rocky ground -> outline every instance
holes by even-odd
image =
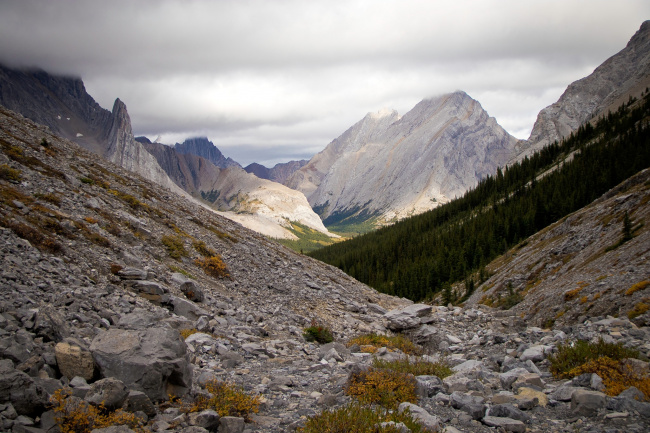
[[[0,331],[0,422],[2,431],[29,432],[57,431],[49,399],[56,390],[68,385],[76,398],[113,407],[123,407],[146,420],[150,431],[280,432],[297,430],[312,415],[350,402],[344,390],[349,374],[371,363],[371,355],[344,344],[352,337],[367,332],[400,332],[421,343],[432,360],[445,356],[456,372],[443,380],[431,376],[418,378],[423,423],[446,432],[544,431],[644,432],[650,425],[650,403],[636,401],[634,389],[612,398],[605,395],[599,378],[589,375],[563,382],[552,378],[547,357],[560,342],[580,339],[618,341],[650,357],[650,329],[620,318],[587,317],[582,321],[547,330],[529,326],[517,313],[480,306],[465,309],[423,306],[377,293],[334,268],[295,253],[209,211],[110,164],[3,108],[0,112]],[[170,394],[192,399],[212,377],[231,382],[260,397],[260,411],[246,424],[242,418],[217,416],[209,412],[187,414],[166,402]],[[315,322],[333,330],[335,342],[325,346],[305,341],[302,329]],[[218,252],[228,273],[217,277],[206,274],[196,261],[207,254],[216,258]],[[391,360],[404,355],[380,349],[374,356]],[[189,329],[200,331],[182,339],[179,331]]]

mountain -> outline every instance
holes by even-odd
[[[592,74],[569,85],[558,101],[542,110],[538,115],[529,139],[520,143],[517,154],[513,161],[519,160],[548,144],[567,136],[585,122],[614,111],[631,97],[638,98],[650,85],[650,21],[645,21],[623,50],[608,59],[594,70]]]
[[[603,299],[645,304],[650,284],[634,284],[620,294],[608,289],[615,276],[603,269],[603,276],[577,283],[588,300],[581,304],[586,319],[545,330],[528,324],[526,311],[500,311],[479,303],[474,307],[433,307],[378,293],[337,269],[294,252],[110,162],[98,161],[97,155],[0,106],[0,364],[0,422],[3,431],[22,432],[89,431],[105,427],[105,431],[232,432],[280,433],[305,428],[305,432],[342,431],[363,421],[369,427],[358,431],[407,431],[399,424],[378,428],[386,398],[398,393],[411,402],[400,405],[414,415],[391,413],[414,431],[505,431],[647,431],[650,407],[646,378],[634,372],[648,372],[648,363],[638,358],[650,356],[650,328],[641,323],[648,311],[633,318],[597,316]],[[597,363],[598,374],[581,373],[595,362],[582,353],[573,358],[580,372],[565,378],[554,372],[551,354],[574,347],[576,341],[602,338],[628,360]],[[608,219],[607,206],[614,206],[613,230],[621,211],[628,210],[635,224],[648,215],[633,210],[648,197],[647,175],[616,191],[597,218]],[[623,254],[618,269],[630,282],[647,277],[647,228],[627,243],[636,243],[640,254]],[[582,240],[569,237],[557,252],[570,255]],[[579,220],[571,217],[559,225],[564,232],[583,229]],[[329,330],[335,341],[322,345],[307,338]],[[518,282],[528,263],[512,269]],[[359,406],[357,399],[377,403]],[[415,368],[427,368],[426,377]]]
[[[321,233],[331,236],[320,219],[313,211],[303,194],[278,183],[259,178],[245,171],[237,165],[232,165],[226,168],[219,168],[206,159],[191,153],[178,153],[177,148],[158,143],[148,143],[143,145],[156,159],[159,164],[176,184],[189,193],[207,203],[227,217],[270,237],[297,240],[296,235],[291,232],[292,224],[296,222]],[[216,148],[210,143],[211,148]]]
[[[424,214],[418,215],[377,231],[309,253],[314,257],[339,267],[354,277],[384,292],[419,301],[443,294],[444,304],[453,301],[462,301],[473,293],[477,280],[482,283],[490,273],[484,268],[488,263],[518,244],[525,245],[528,237],[588,205],[612,188],[650,166],[650,93],[645,93],[643,99],[629,101],[612,114],[601,119],[593,126],[588,122],[560,144],[553,144],[479,182],[477,186],[461,197]],[[586,248],[586,244],[571,237],[567,248],[573,252]],[[456,297],[451,293],[452,284],[465,285]],[[611,220],[592,222],[592,226],[604,225]],[[527,263],[528,271],[532,269],[537,267],[537,263]],[[556,244],[546,237],[545,242]],[[645,251],[636,250],[643,257]],[[528,283],[535,284],[532,276]]]
[[[310,203],[327,225],[365,221],[370,220],[382,224],[423,212],[461,195],[484,177],[495,172],[511,158],[517,140],[511,136],[484,111],[479,103],[462,91],[422,101],[401,118],[396,111],[387,110],[371,113],[332,142],[287,181],[287,185],[305,193]]]
[[[34,121],[47,126],[56,134],[71,140],[111,161],[175,191],[181,192],[158,165],[153,157],[133,137],[130,120],[125,104],[117,98],[111,112],[99,106],[87,92],[81,78],[54,76],[40,70],[15,70],[0,65],[0,105],[15,111]]]
[[[174,147],[177,152],[181,154],[190,154],[200,156],[213,163],[216,167],[220,168],[237,167],[241,168],[240,164],[230,158],[225,157],[215,145],[205,137],[187,138],[183,143],[176,143]]]
[[[252,163],[245,167],[244,170],[255,175],[260,178],[274,181],[283,184],[298,170],[307,164],[308,160],[302,160],[298,161],[290,161],[286,163],[279,163],[270,169],[258,163]]]

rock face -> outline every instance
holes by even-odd
[[[305,193],[310,203],[327,224],[354,219],[362,220],[377,217],[381,223],[423,212],[462,194],[486,175],[495,173],[497,168],[509,160],[517,141],[502,128],[482,108],[479,103],[461,91],[435,98],[424,100],[401,118],[395,111],[385,110],[368,115],[331,143],[287,181],[287,185]]]
[[[174,148],[157,143],[143,144],[168,174],[173,181],[184,190],[208,203],[223,215],[240,223],[244,226],[271,237],[297,239],[287,228],[293,222],[297,222],[322,233],[329,234],[322,222],[312,209],[303,194],[278,183],[256,177],[237,166],[221,169],[202,157],[191,154],[179,154]]]
[[[230,158],[225,157],[215,145],[205,137],[187,138],[183,143],[176,143],[174,149],[181,154],[190,154],[202,157],[210,162],[219,168],[237,167],[241,168],[240,164]]]
[[[513,160],[520,160],[556,140],[560,141],[588,120],[606,114],[609,110],[614,111],[631,97],[638,97],[650,84],[650,21],[645,21],[623,50],[611,57],[595,69],[592,74],[569,85],[558,101],[542,110],[538,115],[529,139],[520,143],[517,154]]]
[[[180,189],[172,182],[150,154],[133,137],[130,120],[125,104],[117,98],[111,112],[99,106],[86,91],[82,80],[78,78],[55,76],[39,70],[14,70],[0,65],[0,104],[50,128],[56,134],[69,139],[119,165],[178,193]]]
[[[253,163],[245,167],[244,170],[257,176],[262,179],[266,179],[283,184],[285,184],[290,177],[298,170],[307,164],[309,160],[302,160],[298,161],[290,161],[286,163],[279,163],[270,169],[258,163]]]

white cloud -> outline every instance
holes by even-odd
[[[650,12],[648,1],[561,0],[543,1],[439,1],[395,0],[319,1],[283,0],[271,2],[259,0],[219,1],[40,1],[0,2],[0,60],[14,65],[36,65],[53,72],[81,75],[90,93],[107,109],[118,96],[127,103],[135,133],[177,141],[190,135],[207,135],[226,154],[243,163],[286,160],[315,153],[367,113],[388,106],[403,114],[423,98],[461,89],[469,93],[514,136],[526,137],[539,110],[557,99],[569,83],[590,73],[594,68],[623,47]]]

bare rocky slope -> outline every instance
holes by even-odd
[[[145,421],[145,431],[241,433],[294,431],[322,410],[344,406],[352,399],[345,393],[348,374],[368,367],[374,357],[390,361],[407,355],[382,348],[373,355],[340,343],[362,332],[403,332],[423,345],[429,361],[445,355],[455,374],[444,379],[418,375],[418,404],[410,408],[430,431],[461,432],[646,432],[650,426],[650,403],[639,401],[633,388],[616,396],[606,396],[597,375],[557,381],[549,374],[547,357],[560,342],[578,339],[618,341],[650,356],[650,329],[623,318],[599,317],[546,330],[530,326],[516,312],[493,310],[485,306],[454,308],[425,306],[378,293],[336,269],[289,250],[147,180],[106,161],[13,112],[0,107],[0,423],[3,431],[39,433],[58,431],[48,399],[57,389],[69,385],[75,398],[125,409]],[[170,393],[192,401],[211,378],[229,381],[260,397],[260,411],[247,424],[242,417],[222,416],[208,410],[188,414],[167,399]],[[332,328],[336,342],[323,346],[308,342],[302,337],[303,328],[315,322]],[[210,255],[220,272],[209,276],[199,264]],[[614,202],[623,207],[644,198],[639,196]],[[201,331],[182,339],[179,330],[193,328]],[[636,365],[647,370],[647,362]]]
[[[577,129],[581,125],[593,118],[605,115],[610,111],[614,111],[631,97],[638,98],[650,85],[650,21],[645,21],[623,50],[611,57],[595,69],[593,73],[586,77],[570,84],[557,102],[543,109],[538,115],[529,139],[519,143],[517,155],[512,160],[520,160],[554,141],[559,141]]]
[[[366,219],[375,217],[379,223],[385,223],[423,212],[462,194],[485,176],[493,173],[511,158],[517,140],[500,127],[482,108],[479,103],[462,91],[421,101],[410,111],[401,117],[394,111],[387,110],[369,114],[330,144],[288,180],[287,185],[305,193],[312,206],[327,224],[349,219]]]
[[[300,160],[298,161],[290,161],[286,163],[279,163],[271,168],[269,168],[257,163],[250,164],[243,169],[248,172],[254,174],[259,178],[271,180],[280,183],[285,184],[289,178],[298,170],[307,164],[309,160]]]

